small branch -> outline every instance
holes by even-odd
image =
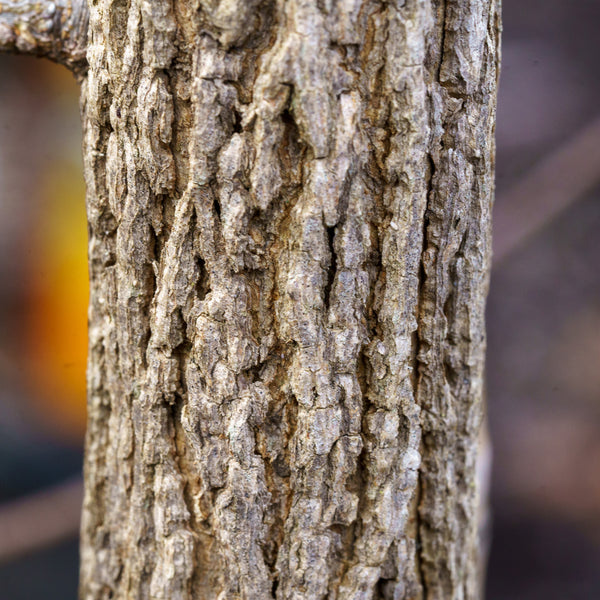
[[[0,505],[0,563],[16,558],[20,555],[46,547],[77,535],[79,528],[81,508],[83,499],[83,488],[81,478],[77,478],[24,498]]]
[[[87,0],[57,0],[53,1],[43,0],[0,0],[0,52],[12,52],[47,57],[70,68],[78,75],[84,72],[87,65],[86,54],[88,19]]]

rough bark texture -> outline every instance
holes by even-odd
[[[476,457],[483,394],[484,306],[488,280],[499,24],[498,0],[95,0],[90,3],[88,67],[82,90],[91,277],[88,438],[86,452],[81,595],[84,600],[367,599],[473,599],[478,597]]]

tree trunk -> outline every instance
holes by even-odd
[[[484,306],[488,283],[499,25],[498,0],[197,0],[95,0],[90,2],[86,73],[81,76],[90,263],[89,426],[86,445],[81,594],[83,600],[376,599],[473,599],[479,597],[476,464],[483,395]]]

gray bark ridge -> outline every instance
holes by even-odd
[[[13,52],[47,57],[68,67],[79,76],[85,71],[87,42],[88,12],[86,0],[57,0],[53,1],[15,0],[3,0],[0,4],[0,52]]]
[[[88,71],[81,83],[90,262],[89,424],[86,445],[81,587],[82,599],[261,600],[473,599],[479,597],[476,464],[483,396],[484,312],[490,261],[490,214],[493,192],[495,102],[499,54],[499,3],[495,0],[244,0],[97,0],[89,5]]]

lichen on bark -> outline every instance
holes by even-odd
[[[90,3],[86,75],[81,82],[89,232],[90,288],[89,425],[86,446],[81,595],[85,600],[132,599],[458,599],[478,597],[476,449],[482,410],[485,300],[489,272],[495,105],[499,49],[499,6],[497,0],[195,0],[96,0]]]

